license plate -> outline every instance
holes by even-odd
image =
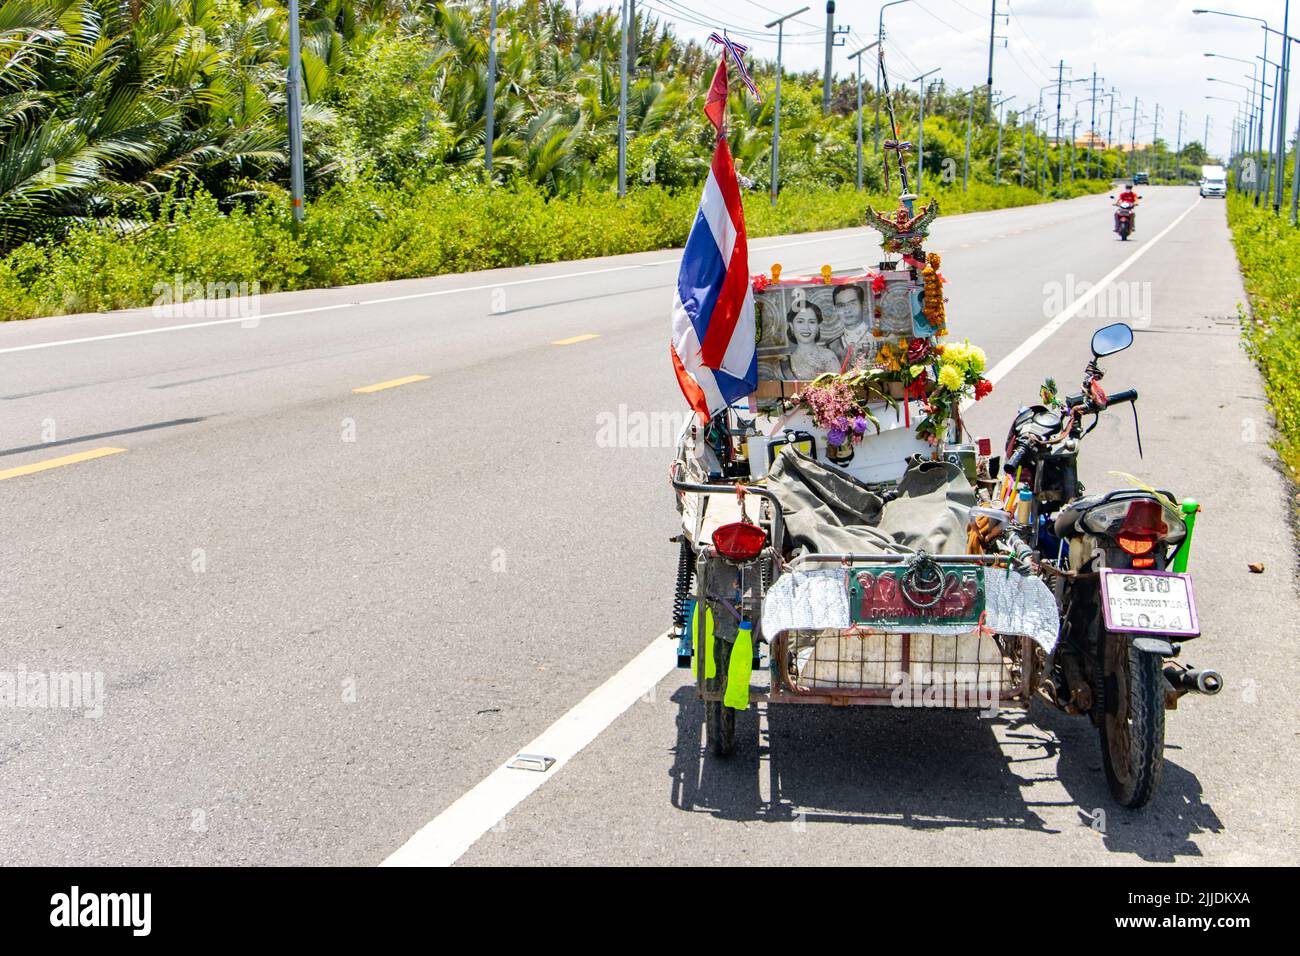
[[[916,582],[906,580],[906,567],[853,567],[849,573],[849,594],[850,612],[853,623],[868,626],[899,628],[913,626],[922,631],[926,625],[976,627],[985,611],[984,567],[976,565],[939,565],[943,583],[936,581],[918,587]]]
[[[1195,636],[1200,634],[1190,577],[1185,573],[1104,569],[1100,572],[1105,624],[1108,630],[1181,636]]]

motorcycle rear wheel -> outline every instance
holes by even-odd
[[[1099,729],[1105,774],[1113,798],[1125,808],[1136,809],[1148,803],[1158,787],[1163,768],[1165,717],[1162,660],[1158,655],[1143,652],[1135,648],[1127,635],[1109,632],[1100,628],[1102,672],[1097,704],[1100,709]]]
[[[727,757],[734,751],[736,739],[736,710],[725,706],[721,700],[704,701],[705,713],[706,742],[709,751],[716,756]],[[717,677],[706,680],[706,688],[710,691],[721,693],[725,691],[725,676],[728,672],[732,644],[718,638],[715,643],[715,657],[717,664]]]

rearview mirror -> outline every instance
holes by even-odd
[[[1133,331],[1126,323],[1116,323],[1097,330],[1092,338],[1091,348],[1095,358],[1111,355],[1127,349],[1133,343]]]

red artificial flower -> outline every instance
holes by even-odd
[[[754,292],[762,293],[769,283],[769,278],[764,274],[760,274],[752,277],[752,285]]]
[[[907,361],[909,365],[919,364],[928,356],[930,349],[929,344],[924,338],[912,338],[909,344],[907,355]]]
[[[886,282],[885,277],[881,274],[873,274],[871,281],[871,288],[874,293],[879,294],[883,292]]]
[[[974,394],[977,401],[990,394],[993,389],[992,383],[986,379],[982,378],[976,382],[974,389]]]

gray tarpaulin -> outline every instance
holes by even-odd
[[[869,488],[847,474],[824,465],[786,445],[769,471],[767,486],[777,498],[783,510],[787,534],[796,547],[815,553],[870,553],[923,550],[933,554],[957,554],[966,553],[969,509],[976,504],[975,494],[959,466],[939,461],[922,461],[909,466],[898,486],[899,496],[887,502]]]
[[[828,467],[786,446],[770,469],[767,486],[783,507],[787,534],[796,547],[814,553],[871,553],[926,550],[930,554],[966,554],[969,509],[976,504],[974,492],[960,468],[947,462],[923,461],[910,466],[898,486],[899,497],[887,501],[847,474]],[[781,574],[764,599],[763,634],[769,638],[784,629],[848,628],[849,612],[843,569],[819,568]],[[1050,653],[1057,640],[1057,608],[1050,589],[1037,577],[1003,569],[990,569],[985,576],[988,615],[985,625],[998,633],[1029,635]],[[971,629],[935,627],[927,627],[925,632],[960,633]]]

